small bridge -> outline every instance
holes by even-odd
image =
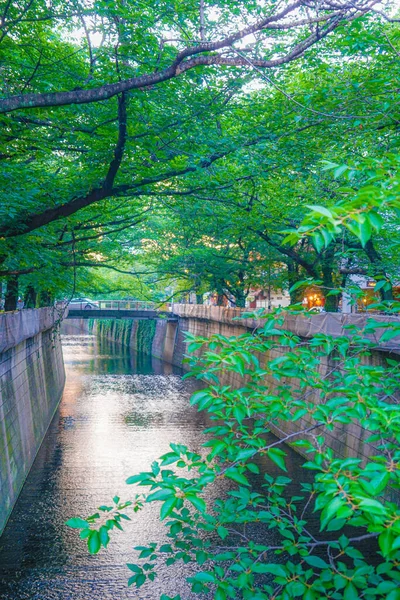
[[[66,318],[71,319],[75,318],[92,319],[110,318],[139,320],[148,319],[165,319],[169,321],[175,321],[179,318],[169,311],[157,309],[155,303],[149,302],[112,300],[102,300],[94,302],[91,306],[85,302],[79,304],[75,303],[69,308]]]

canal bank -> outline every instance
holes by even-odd
[[[148,354],[132,353],[128,348],[93,335],[85,324],[66,321],[63,325],[63,348],[67,377],[63,397],[0,541],[0,600],[103,600],[128,599],[157,600],[163,592],[172,597],[179,593],[188,600],[194,597],[186,580],[194,567],[177,563],[172,572],[163,564],[159,565],[159,575],[155,582],[138,591],[127,587],[129,572],[125,564],[135,562],[137,556],[132,547],[156,541],[167,541],[165,528],[159,519],[159,506],[155,503],[150,504],[124,527],[126,533],[116,532],[108,549],[95,556],[90,556],[83,541],[63,523],[72,516],[92,514],[97,505],[109,503],[116,494],[127,500],[134,491],[124,483],[127,477],[149,468],[152,462],[168,450],[171,442],[186,444],[191,450],[199,451],[204,440],[205,416],[189,405],[189,398],[198,384],[193,380],[183,380],[181,370]],[[301,457],[289,450],[289,476],[298,472],[302,461]],[[277,477],[281,471],[271,462],[261,470]],[[226,480],[209,494],[224,494]]]
[[[183,361],[187,352],[186,334],[208,338],[213,335],[218,334],[226,338],[243,335],[263,326],[265,322],[261,319],[241,317],[244,310],[204,305],[173,304],[170,311],[179,319],[174,320],[160,319],[153,321],[137,321],[133,323],[126,320],[109,321],[100,326],[101,321],[93,321],[93,326],[99,337],[118,341],[136,351],[138,344],[138,331],[145,331],[141,347],[148,353],[181,368],[188,368]],[[349,335],[348,326],[365,327],[369,314],[346,315],[338,313],[323,313],[314,315],[291,314],[285,315],[284,322],[279,328],[283,328],[296,335],[303,343],[320,333],[339,337]],[[354,457],[365,459],[376,453],[376,448],[365,441],[371,434],[353,420],[352,424],[337,426],[324,434],[328,445],[334,451],[336,456],[341,458]],[[381,328],[365,336],[376,342],[376,348],[360,359],[363,366],[386,365],[386,359],[399,360],[400,354],[399,338],[394,338],[380,345],[379,341],[386,328]],[[295,422],[278,420],[270,425],[273,432],[281,438],[315,425],[311,415],[307,413]],[[267,352],[256,355],[260,365],[266,366],[270,360],[281,359],[288,349],[277,344]],[[228,385],[234,388],[242,387],[244,379],[238,373],[228,369],[219,375],[221,385]],[[332,371],[337,369],[337,357],[330,353],[320,359],[319,370],[321,377],[327,378]],[[317,404],[321,402],[319,389],[309,387],[304,392],[310,400]],[[280,383],[266,370],[265,382],[273,392]],[[385,323],[390,321],[399,322],[398,317],[379,315],[374,315],[375,321]],[[285,382],[295,393],[299,388],[298,383],[294,377],[286,377]],[[201,350],[196,350],[193,355],[200,356]]]
[[[0,319],[0,536],[12,510],[59,403],[65,382],[65,373],[60,338],[57,327],[58,315],[52,307],[1,314]]]

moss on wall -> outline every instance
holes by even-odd
[[[141,320],[138,322],[138,326],[136,338],[137,342],[137,346],[136,350],[143,353],[148,354],[152,354],[152,346],[155,334],[156,328],[156,320]]]
[[[99,339],[108,339],[109,341],[116,342],[122,345],[130,347],[134,351],[139,353],[152,354],[152,346],[156,330],[156,321],[150,319],[134,321],[127,319],[98,319],[96,326],[96,332]],[[134,329],[135,335],[132,335]]]
[[[0,353],[0,535],[8,518],[59,403],[64,385],[65,376],[60,337],[54,330],[48,329],[26,338],[14,347]],[[32,321],[40,318],[40,311],[31,311]],[[28,323],[27,329],[35,327],[40,330],[40,324]],[[20,332],[21,337],[26,336],[22,328]]]

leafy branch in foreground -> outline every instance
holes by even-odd
[[[335,179],[345,177],[349,182],[347,186],[340,187],[337,191],[342,199],[331,206],[308,206],[309,212],[301,224],[296,230],[290,231],[284,241],[288,243],[295,244],[305,236],[311,237],[317,251],[319,252],[339,236],[344,228],[360,240],[364,248],[374,233],[379,233],[392,213],[400,215],[400,204],[399,195],[400,187],[399,174],[400,156],[396,154],[388,154],[378,159],[364,159],[358,166],[340,165],[325,161],[325,170],[332,171]],[[351,187],[351,183],[357,177],[361,180],[361,184]]]
[[[265,325],[254,332],[230,338],[215,334],[209,340],[188,335],[188,351],[200,355],[189,359],[191,374],[208,384],[192,396],[191,403],[207,413],[213,424],[205,431],[208,437],[202,454],[192,452],[183,444],[171,444],[169,452],[153,463],[150,470],[130,477],[127,482],[145,490],[133,503],[136,511],[145,503],[160,502],[160,518],[165,522],[169,542],[161,545],[155,542],[138,548],[139,563],[127,565],[132,573],[129,583],[140,587],[156,577],[158,564],[163,560],[168,567],[178,561],[197,564],[199,571],[188,579],[195,594],[211,594],[217,600],[232,598],[271,600],[331,598],[335,600],[400,598],[400,512],[398,501],[400,482],[400,413],[396,395],[398,388],[399,362],[389,357],[377,362],[370,358],[379,345],[374,338],[378,323],[371,321],[362,330],[352,327],[345,338],[319,334],[306,341],[285,329],[285,317],[294,318],[289,311],[277,311],[265,317]],[[347,449],[333,451],[331,440],[344,432],[348,427],[359,440],[358,452],[346,457]],[[288,449],[288,443],[306,457],[296,483],[286,476]],[[98,513],[83,521],[73,520],[72,526],[80,528],[82,537],[93,536],[104,527],[104,517]],[[399,325],[389,320],[384,327],[386,337],[399,336]],[[278,467],[282,475],[272,476]]]

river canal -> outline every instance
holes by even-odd
[[[158,519],[159,503],[148,505],[134,520],[125,526],[125,533],[114,533],[109,549],[94,557],[88,555],[85,545],[64,523],[71,516],[91,514],[96,506],[106,503],[116,494],[125,500],[131,496],[132,488],[124,483],[128,476],[147,469],[153,460],[169,450],[169,442],[182,442],[197,451],[203,441],[203,417],[190,407],[188,402],[195,382],[182,379],[179,370],[148,356],[134,355],[124,348],[108,342],[100,342],[82,326],[67,321],[64,326],[63,347],[67,376],[65,391],[58,411],[50,427],[0,542],[0,600],[117,600],[128,599],[157,600],[162,592],[174,597],[178,592],[186,599],[192,596],[184,578],[189,575],[187,566],[174,565],[173,571],[161,568],[154,583],[137,590],[126,586],[130,573],[125,564],[136,560],[133,547],[166,538]],[[290,460],[292,473],[298,469],[302,458],[291,452]]]

